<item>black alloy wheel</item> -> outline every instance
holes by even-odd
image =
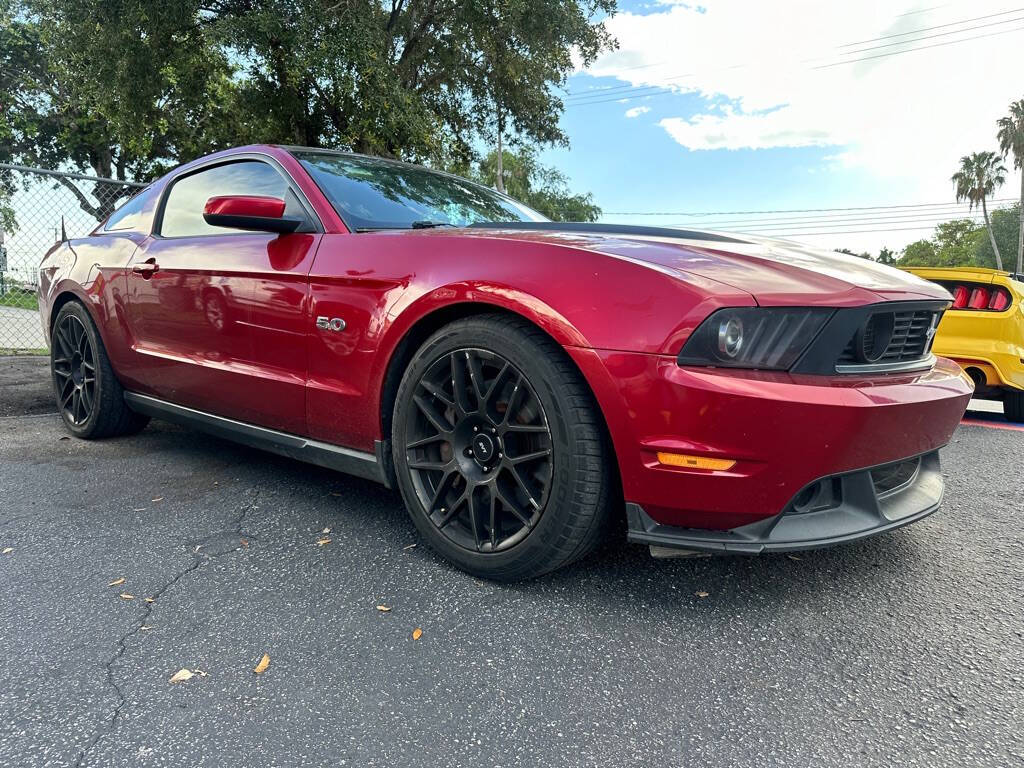
[[[398,484],[413,521],[428,545],[461,568],[478,576],[505,581],[533,578],[573,562],[591,551],[604,535],[617,486],[613,458],[597,404],[581,374],[565,351],[541,330],[520,318],[507,315],[480,315],[458,320],[440,329],[424,342],[406,369],[397,391],[391,423],[391,452]]]
[[[95,324],[84,306],[73,299],[61,306],[53,323],[51,334],[51,369],[57,406],[64,422],[70,432],[78,437],[90,439],[137,433],[148,423],[149,418],[131,410],[125,402],[123,389],[115,374]]]
[[[544,410],[531,384],[507,359],[494,352],[473,348],[459,348],[440,357],[424,372],[412,397],[417,409],[408,412],[406,458],[419,501],[438,530],[456,545],[478,552],[494,552],[516,545],[535,527],[543,511],[552,479],[552,440]]]
[[[66,422],[73,426],[83,426],[92,414],[96,400],[96,364],[95,353],[83,323],[76,315],[68,313],[54,329],[52,342],[54,349],[52,367],[59,406]]]

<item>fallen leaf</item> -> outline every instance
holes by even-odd
[[[175,683],[183,682],[190,679],[194,676],[193,672],[185,668],[182,668],[172,675],[168,682]]]
[[[316,542],[317,545],[322,547],[331,542],[330,538],[325,537],[320,539]]]
[[[199,551],[202,547],[202,545],[196,545],[194,549],[194,553],[198,553]]]
[[[140,626],[140,631],[147,631],[151,629],[152,629],[152,627],[148,625],[144,625]]]
[[[259,675],[266,671],[270,663],[270,659],[269,655],[265,653],[260,660],[256,666],[253,670],[255,674]]]
[[[123,584],[126,580],[125,577],[121,577],[109,583],[108,586],[115,586]]]
[[[331,528],[330,527],[326,527],[322,530],[322,534],[328,534],[331,532]]]
[[[7,547],[2,550],[2,554],[9,554],[14,551],[12,547]]]
[[[245,548],[249,547],[249,543],[247,539],[241,539],[241,546]]]
[[[133,512],[139,512],[146,511],[146,508],[135,508],[134,507]]]
[[[71,439],[67,436],[62,436],[57,439],[60,441],[65,441]]]
[[[144,598],[145,602],[150,603],[151,603],[155,602],[155,598],[151,597],[148,597]]]
[[[208,676],[208,673],[202,670],[198,669],[193,669],[195,670],[192,670],[194,674],[199,676],[204,677]]]
[[[788,559],[796,561],[798,561],[802,560],[802,558],[796,555],[790,554],[786,556],[788,557]]]
[[[413,549],[417,547],[417,543],[414,543],[403,547],[403,551],[407,551]]]
[[[694,594],[699,598],[705,598],[709,596],[709,592],[703,591],[699,591]]]
[[[413,630],[412,635],[412,640],[419,640],[423,633],[422,629],[417,627]]]
[[[155,503],[155,502],[159,502],[163,500],[163,499],[162,495],[161,497],[157,497],[152,499],[151,501]]]
[[[382,604],[376,606],[377,610],[384,613],[392,611],[392,607]]]
[[[128,600],[132,600],[134,599],[134,595],[127,593],[121,593],[119,596],[123,599]]]

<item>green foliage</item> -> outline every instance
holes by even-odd
[[[890,265],[896,264],[898,257],[896,253],[887,247],[882,247],[876,260],[881,264]]]
[[[1008,208],[998,209],[991,212],[991,226],[993,235],[1001,254],[1013,254],[1017,246],[1018,233],[1020,228],[1020,203]],[[989,237],[982,237],[977,244],[973,257],[972,263],[979,266],[995,268],[996,262]]]
[[[961,167],[951,178],[955,185],[955,193],[957,202],[968,200],[970,211],[977,206],[982,209],[986,228],[990,226],[989,216],[986,201],[1005,181],[1006,169],[995,152],[985,151],[961,157]],[[1001,252],[994,238],[990,237],[990,242],[994,247],[992,251],[997,268],[1002,269]]]
[[[987,197],[991,196],[1005,181],[1006,169],[995,152],[985,151],[961,157],[960,169],[950,178],[954,183],[957,202],[968,200],[970,210],[977,206],[983,206]]]
[[[998,268],[990,239],[984,227],[964,218],[938,224],[934,238],[916,241],[905,248],[899,266],[976,266],[988,268]],[[1018,205],[1008,208],[995,210],[991,214],[992,233],[1000,250],[1011,252],[1016,246],[1020,222]]]
[[[1024,98],[1011,104],[1009,108],[1009,114],[997,121],[997,136],[1002,154],[1006,157],[1012,154],[1015,168],[1021,169],[1021,181],[1019,223],[1016,251],[1017,252],[1016,269],[1017,274],[1024,271]]]
[[[900,260],[900,266],[935,266],[939,264],[936,245],[930,240],[926,239],[922,239],[911,243],[904,248],[902,257]]]
[[[502,153],[502,175],[506,193],[555,221],[576,221],[589,222],[596,221],[601,213],[601,208],[594,204],[590,194],[572,194],[568,187],[568,179],[559,170],[541,165],[533,151],[524,149],[517,153],[506,151]],[[474,175],[480,182],[489,186],[496,186],[497,176],[497,152],[490,152],[480,163]]]
[[[427,162],[439,166],[470,165],[478,145],[492,138],[499,121],[516,143],[566,143],[558,121],[564,105],[553,86],[562,85],[579,62],[587,63],[615,45],[598,19],[616,12],[616,0],[153,0],[0,0],[0,160],[55,168],[68,166],[119,179],[147,179],[182,161],[225,146],[255,142],[284,143],[337,148]],[[101,218],[107,211],[80,193],[80,205]]]

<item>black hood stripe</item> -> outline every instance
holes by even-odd
[[[699,230],[690,230],[665,227],[657,227],[616,224],[570,222],[476,222],[469,228],[486,229],[530,231],[614,235],[627,237],[634,236],[659,237],[725,243],[751,243],[751,241]]]

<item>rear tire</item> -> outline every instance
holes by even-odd
[[[78,302],[71,300],[60,309],[54,322],[51,340],[51,371],[58,408],[67,429],[78,438],[92,439],[136,433],[145,427],[150,418],[130,410],[125,402],[123,389],[114,372],[98,332],[87,310]]]
[[[1004,405],[1004,414],[1007,420],[1016,423],[1024,423],[1024,391],[1014,390],[1005,390],[1003,399]]]
[[[569,564],[589,553],[601,540],[609,521],[615,475],[599,409],[584,379],[563,350],[533,325],[513,316],[487,315],[456,321],[438,331],[423,344],[405,372],[397,392],[392,429],[392,452],[399,487],[414,522],[429,546],[468,573],[489,579],[509,581],[533,578]]]

